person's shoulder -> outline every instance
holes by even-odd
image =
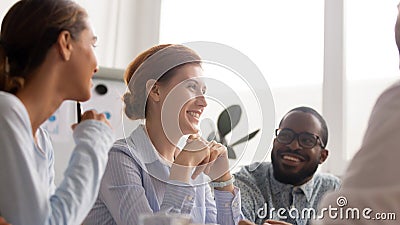
[[[239,172],[234,174],[235,178],[235,182],[234,183],[240,190],[242,200],[242,204],[246,205],[249,204],[251,205],[254,204],[253,208],[254,207],[261,205],[265,202],[262,191],[264,186],[268,179],[270,163],[264,162],[257,162],[249,165],[243,166]],[[243,201],[245,199],[245,204]]]
[[[14,95],[10,93],[2,91],[0,91],[0,104],[4,102],[8,102],[6,101],[12,102],[17,100],[18,98]]]
[[[399,92],[400,94],[400,80],[397,80],[397,81],[393,83],[383,91],[383,93],[390,92]]]
[[[328,189],[335,189],[339,188],[341,184],[341,180],[336,176],[332,174],[328,173],[317,173],[314,175],[314,179],[315,185],[316,185],[324,187]]]
[[[117,140],[113,145],[109,153],[114,152],[118,154],[125,154],[131,157],[132,157],[132,153],[130,149],[134,147],[135,146],[129,146],[126,140],[126,138],[122,138],[122,139]]]
[[[5,113],[9,113],[15,111],[15,109],[19,109],[17,110],[23,109],[23,105],[21,101],[14,95],[6,92],[0,91],[0,111],[2,114]]]
[[[400,80],[386,89],[378,98],[371,112],[368,123],[368,127],[365,133],[362,145],[362,147],[370,145],[375,146],[375,144],[385,139],[389,139],[394,140],[392,137],[398,134],[395,132],[398,131],[397,127],[397,123],[400,118],[400,114],[398,113],[400,110]],[[393,149],[391,148],[385,148],[388,149]],[[376,147],[373,149],[376,150]]]
[[[14,95],[6,92],[0,91],[0,123],[1,123],[6,126],[9,126],[8,129],[13,129],[17,130],[26,129],[30,129],[30,121],[28,113],[25,107],[21,101]]]
[[[383,91],[378,98],[376,102],[377,105],[382,104],[395,104],[399,102],[397,101],[400,97],[400,80],[394,83]],[[393,101],[394,100],[396,101]]]
[[[109,163],[119,164],[126,161],[127,160],[132,163],[134,163],[129,166],[138,168],[143,167],[143,166],[139,158],[134,154],[136,150],[135,151],[136,147],[134,145],[130,144],[128,144],[126,138],[123,138],[116,141],[111,148],[108,154],[109,158]]]
[[[147,137],[144,132],[143,129],[145,129],[141,126],[137,126],[131,133],[131,134],[125,137],[118,140],[114,143],[112,147],[112,151],[120,152],[129,155],[130,157],[139,156],[143,150],[144,149],[138,149],[145,144],[141,143],[141,142],[145,142]]]
[[[134,161],[134,163],[143,166],[142,164],[143,164],[141,160],[140,159],[140,154],[139,152],[144,149],[138,149],[134,142],[127,140],[131,137],[129,136],[124,138],[123,138],[116,141],[113,145],[109,153],[109,157],[114,158],[114,160],[118,160],[122,157],[127,157]]]
[[[269,175],[269,171],[273,168],[270,162],[256,162],[249,165],[243,166],[239,172],[235,174],[235,178],[239,179],[240,180],[253,180],[255,181],[261,178],[261,179],[265,180],[265,177]]]

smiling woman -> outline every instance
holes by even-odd
[[[185,214],[190,214],[194,222],[201,223],[237,224],[242,217],[240,207],[240,195],[238,189],[232,185],[234,177],[230,174],[226,148],[221,144],[214,142],[207,142],[198,136],[199,130],[198,126],[200,117],[207,104],[205,97],[206,86],[202,78],[203,71],[201,65],[201,59],[194,51],[182,45],[158,45],[140,54],[128,67],[125,73],[125,81],[128,85],[129,91],[124,97],[126,115],[133,120],[142,119],[146,122],[131,133],[130,137],[116,142],[109,155],[110,157],[97,201],[85,222],[86,225],[107,223],[126,224],[138,224],[140,215],[158,212],[167,212]],[[178,141],[183,135],[191,135],[182,150],[177,147]],[[215,201],[208,184],[209,180],[213,181]]]

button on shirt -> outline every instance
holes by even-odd
[[[121,140],[116,142],[109,154],[109,160],[101,186],[98,198],[93,208],[84,222],[85,225],[96,224],[116,224],[121,225],[134,224],[138,224],[138,219],[141,214],[147,214],[160,211],[173,213],[190,214],[194,223],[217,223],[226,225],[231,224],[237,224],[239,220],[244,217],[241,213],[240,193],[238,188],[235,188],[235,195],[230,192],[214,190],[214,197],[212,196],[211,189],[207,182],[208,178],[203,174],[189,184],[169,180],[169,175],[170,165],[163,160],[155,149],[145,131],[145,127],[141,125],[125,140]]]
[[[316,209],[320,200],[325,193],[339,188],[340,182],[338,178],[330,174],[316,173],[311,180],[301,186],[295,187],[293,185],[281,183],[274,178],[272,164],[268,162],[262,162],[243,167],[235,176],[235,185],[240,188],[242,201],[242,211],[245,217],[256,224],[262,224],[267,219],[271,219],[278,220],[300,225],[309,225],[312,218],[301,218],[302,209]],[[297,214],[298,211],[301,215]]]

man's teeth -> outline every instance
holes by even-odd
[[[282,159],[284,159],[296,162],[300,162],[300,160],[298,158],[286,155],[282,157],[284,158]]]
[[[200,116],[200,114],[198,113],[192,112],[188,112],[189,114],[190,115],[196,118],[199,118]]]

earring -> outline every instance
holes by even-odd
[[[69,54],[67,55],[64,54],[64,59],[67,61],[71,60],[70,59],[70,55]]]

